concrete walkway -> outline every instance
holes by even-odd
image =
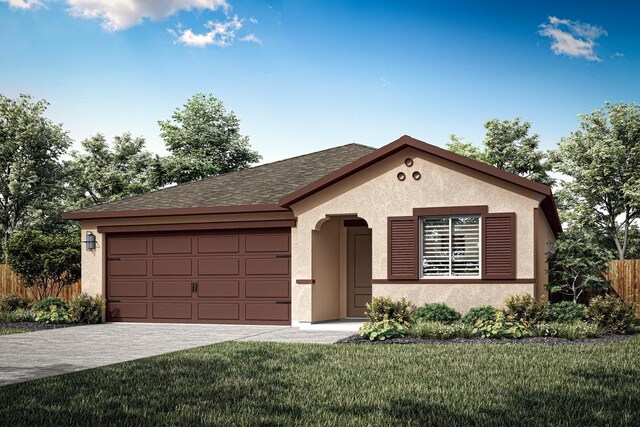
[[[15,383],[138,359],[191,348],[228,341],[257,341],[329,344],[354,333],[353,331],[336,331],[302,330],[298,328],[285,326],[227,325],[106,323],[108,324],[82,326],[49,330],[4,336],[0,336],[0,386]]]

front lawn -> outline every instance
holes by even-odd
[[[535,345],[401,345],[389,346],[280,344],[231,342],[0,388],[0,419],[6,425],[192,425],[196,424],[225,425],[524,425],[636,425],[640,415],[640,335],[619,344],[547,346]]]

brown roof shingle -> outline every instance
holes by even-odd
[[[246,205],[276,204],[283,197],[374,151],[374,148],[358,144],[348,144],[346,145],[270,163],[189,183],[166,188],[143,194],[101,204],[68,213],[70,217],[85,212],[119,212],[126,211]]]

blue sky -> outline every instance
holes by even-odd
[[[640,9],[638,2],[617,2],[616,8],[605,2],[427,1],[343,1],[129,0],[0,0],[0,93],[13,97],[23,92],[50,101],[49,117],[64,124],[76,143],[98,131],[110,136],[126,131],[146,137],[150,151],[165,153],[157,124],[196,92],[212,93],[239,116],[243,132],[267,162],[355,141],[378,147],[406,134],[443,146],[451,133],[479,143],[484,135],[483,124],[487,119],[520,117],[533,123],[533,130],[541,135],[542,148],[551,148],[578,126],[577,115],[600,107],[606,101],[640,102],[640,33],[637,29]]]

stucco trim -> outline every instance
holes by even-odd
[[[463,215],[484,215],[488,213],[488,205],[478,205],[476,206],[454,206],[440,207],[418,208],[413,208],[413,215],[417,217],[424,216],[438,216],[440,215],[444,216]]]
[[[296,284],[305,284],[303,285],[310,284],[315,284],[315,279],[296,279]]]
[[[419,279],[415,280],[399,279],[372,279],[372,284],[423,284],[427,285],[432,284],[476,284],[485,283],[489,284],[500,283],[534,283],[536,279],[532,278],[516,279],[493,279],[489,280],[485,279],[459,279],[455,278],[445,279]]]

